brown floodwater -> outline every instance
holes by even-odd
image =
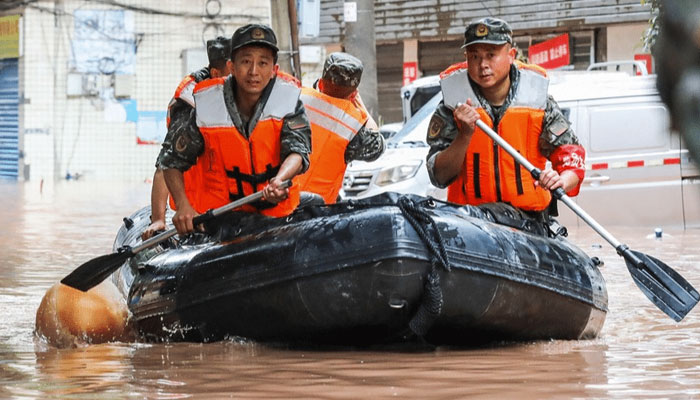
[[[383,398],[434,399],[632,399],[700,399],[700,306],[678,324],[659,311],[635,286],[622,259],[594,232],[586,227],[570,232],[570,239],[590,255],[606,261],[603,270],[609,293],[609,313],[600,337],[594,340],[501,343],[475,349],[440,347],[436,349],[290,349],[249,342],[232,341],[204,344],[166,344],[120,343],[65,349],[52,348],[33,336],[35,314],[45,290],[86,260],[111,252],[112,242],[123,217],[148,203],[150,184],[113,185],[84,181],[65,181],[42,187],[37,183],[0,182],[0,313],[0,399],[78,398],[83,399],[176,399],[187,398],[212,399],[379,399]],[[700,230],[666,231],[662,240],[653,239],[653,228],[608,228],[619,240],[672,266],[695,286],[700,288]]]

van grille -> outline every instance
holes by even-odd
[[[370,170],[366,171],[358,171],[352,172],[348,171],[345,175],[343,183],[343,191],[347,197],[355,197],[368,189],[374,175],[376,171]]]

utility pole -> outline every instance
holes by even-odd
[[[271,12],[271,25],[277,37],[279,50],[278,55],[278,63],[282,70],[293,75],[301,80],[300,72],[300,65],[297,65],[298,55],[298,47],[294,45],[297,43],[296,8],[294,0],[270,0]],[[292,17],[294,19],[292,28]]]
[[[375,35],[374,0],[355,0],[351,1],[345,0],[344,4],[345,16],[345,26],[344,47],[346,52],[355,56],[360,59],[363,63],[364,68],[361,81],[359,88],[360,94],[365,105],[372,116],[376,119],[378,118],[378,101],[377,78],[376,48]],[[356,11],[353,16],[354,9]]]
[[[299,49],[298,30],[297,17],[296,0],[288,0],[289,19],[290,33],[291,38],[292,60],[292,64],[295,77],[301,81],[301,67]]]

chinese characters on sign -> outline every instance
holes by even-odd
[[[530,63],[536,64],[547,69],[553,69],[569,65],[571,59],[570,55],[569,34],[564,34],[537,44],[531,45],[528,51]]]
[[[417,62],[403,62],[403,84],[404,86],[414,81],[417,77]]]

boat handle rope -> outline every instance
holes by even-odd
[[[429,213],[424,210],[419,203],[406,196],[402,196],[398,201],[398,206],[404,216],[409,222],[428,249],[431,263],[431,271],[427,276],[421,301],[416,312],[409,322],[409,328],[412,333],[420,338],[424,337],[442,311],[443,298],[438,271],[438,266],[442,266],[447,272],[451,271],[451,265],[449,261],[442,236],[437,225]]]

